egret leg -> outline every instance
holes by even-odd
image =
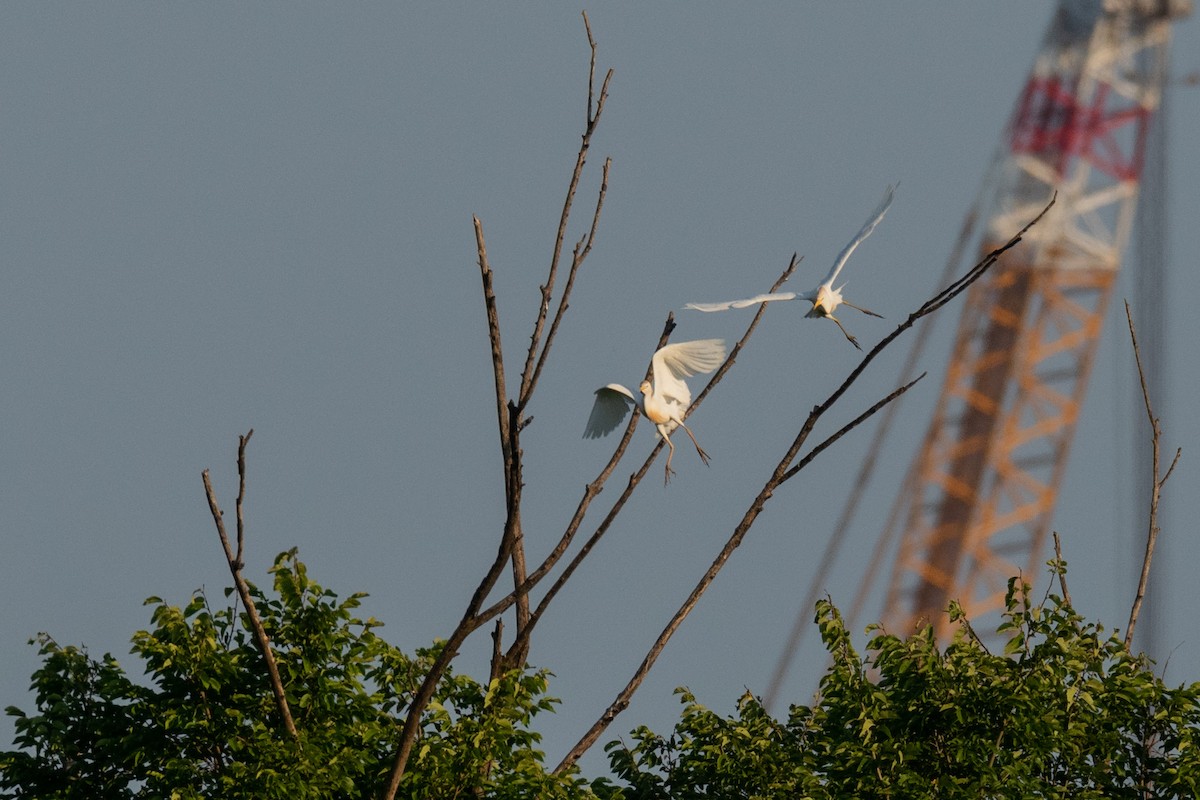
[[[669,451],[665,467],[664,486],[668,485],[671,477],[674,473],[671,467],[671,462],[674,452],[674,448],[673,444],[668,436],[663,436],[669,448]]]
[[[865,314],[879,318],[883,318],[882,315],[859,306],[853,304],[843,300],[842,305],[848,306],[857,310]]]
[[[834,321],[851,344],[861,351],[862,349],[856,338],[847,331],[839,320],[834,315],[828,315],[828,319]]]
[[[707,466],[709,465],[709,455],[701,447],[691,431],[681,420],[679,425],[684,429],[695,446],[698,453],[703,463]]]

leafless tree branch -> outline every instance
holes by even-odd
[[[541,288],[541,299],[516,401],[507,401],[498,316],[482,228],[477,216],[474,222],[492,355],[498,422],[504,466],[506,518],[496,558],[476,588],[459,623],[444,644],[410,703],[392,767],[381,795],[386,800],[394,800],[420,729],[421,719],[445,671],[468,636],[496,615],[480,614],[483,603],[496,584],[506,564],[511,561],[514,587],[497,613],[516,604],[516,642],[507,654],[500,656],[502,627],[494,631],[492,672],[498,674],[525,661],[529,636],[522,635],[529,618],[529,588],[533,585],[526,571],[520,508],[523,487],[520,433],[531,419],[523,417],[565,310],[578,270],[592,249],[607,188],[609,164],[605,163],[601,188],[588,234],[576,245],[562,296],[548,334],[545,327],[573,202],[580,182],[592,136],[602,116],[613,72],[609,70],[600,88],[598,99],[594,97],[596,45],[585,13],[584,20],[591,52],[588,81],[588,113],[587,122],[562,211],[547,280]]]
[[[507,465],[509,451],[508,416],[506,405],[506,385],[499,319],[493,284],[493,274],[488,258],[482,223],[476,215],[472,217],[477,246],[478,260],[482,281],[492,361],[499,433],[503,458]]]
[[[1154,414],[1142,362],[1136,332],[1129,305],[1126,300],[1125,311],[1146,412],[1151,429],[1152,443],[1152,476],[1147,537],[1145,552],[1137,589],[1130,616],[1124,643],[1126,649],[1130,650],[1148,581],[1156,542],[1160,530],[1158,524],[1158,510],[1162,488],[1172,473],[1181,455],[1181,448],[1177,448],[1175,455],[1165,474],[1160,479],[1160,449],[1162,432],[1159,420]]]
[[[898,398],[925,377],[927,373],[923,372],[911,381],[899,387],[878,401],[815,447],[784,474],[781,484],[791,479],[812,461],[822,452],[856,427],[875,415],[879,411]]]
[[[877,355],[917,321],[946,305],[986,272],[1002,254],[1018,244],[1030,227],[1038,222],[1055,203],[1053,198],[1043,211],[1000,248],[993,251],[962,277],[924,303],[891,333],[868,352],[840,386],[821,404],[813,408],[795,439],[743,516],[723,548],[653,644],[630,680],[600,717],[554,769],[557,774],[569,768],[593,745],[616,717],[624,710],[669,641],[740,544],[777,488],[825,448],[825,444],[820,445],[792,470],[792,465],[818,420],[848,390]],[[877,411],[909,387],[905,386],[894,392],[829,440],[833,440]]]
[[[607,191],[612,158],[607,158],[604,163],[602,171],[602,180],[589,232],[578,241],[573,251],[572,260],[567,279],[558,307],[546,338],[546,342],[537,360],[530,385],[530,393],[536,385],[546,361],[552,344],[554,340],[562,318],[569,305],[568,301],[579,269],[591,251]]]
[[[207,469],[201,473],[210,510],[239,596],[247,612],[256,641],[267,668],[269,679],[276,704],[287,732],[294,741],[299,741],[299,734],[290,711],[278,669],[268,637],[249,590],[249,586],[242,574],[244,545],[243,503],[245,495],[245,449],[253,433],[253,428],[240,438],[238,454],[239,492],[236,503],[237,533],[237,552],[233,550],[223,522],[223,513],[220,509]]]
[[[613,73],[611,69],[607,72],[592,112],[596,46],[585,11],[583,16],[591,50],[588,83],[588,115],[584,132],[560,218],[547,279],[541,287],[541,300],[530,341],[517,402],[518,408],[524,411],[535,387],[535,359],[543,364],[552,342],[552,336],[546,339],[545,344],[541,345],[543,331],[553,292],[573,203],[582,175],[593,134],[601,118],[608,96],[608,89]],[[590,249],[607,186],[608,167],[606,163],[603,185],[594,215],[592,229],[586,238],[587,246],[582,252],[577,248],[571,271],[571,279]],[[558,316],[566,309],[569,298],[569,289],[560,300]],[[542,348],[540,360],[538,356],[539,344]]]

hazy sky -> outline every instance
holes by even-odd
[[[199,472],[210,467],[223,504],[233,507],[237,434],[256,429],[249,453],[248,578],[265,586],[274,554],[296,545],[313,578],[344,596],[361,590],[390,640],[410,650],[449,634],[494,550],[503,520],[500,460],[471,214],[484,222],[511,375],[522,361],[584,115],[588,51],[578,4],[48,4],[0,4],[0,246],[3,250],[0,499],[4,517],[0,566],[0,705],[31,706],[27,679],[39,662],[26,640],[41,630],[126,663],[131,633],[149,625],[148,595],[182,604],[200,586],[217,598],[229,577],[204,499]],[[889,318],[844,317],[864,344],[873,344],[929,294],[994,151],[1050,17],[1046,4],[911,4],[602,5],[589,10],[601,67],[616,71],[568,240],[582,235],[604,157],[613,158],[608,204],[525,431],[525,527],[531,560],[546,552],[617,441],[580,439],[596,386],[639,380],[667,313],[689,301],[726,299],[764,290],[796,251],[806,256],[793,288],[814,284],[890,183],[902,183],[892,210],[847,268],[848,296]],[[566,702],[542,727],[553,764],[602,711],[727,537],[807,413],[858,361],[835,327],[774,308],[728,378],[690,423],[714,461],[705,469],[684,439],[674,462],[679,476],[664,490],[654,471],[539,629],[530,660],[557,673],[550,690]],[[871,431],[859,429],[778,494],[605,741],[644,723],[664,731],[678,715],[674,687],[687,684],[705,704],[727,712],[745,688],[763,692]],[[1167,446],[1185,449],[1167,494],[1163,628],[1172,681],[1200,679],[1200,639],[1191,620],[1200,592],[1190,573],[1197,556],[1200,369],[1188,345],[1197,336],[1200,89],[1179,85],[1170,97],[1168,396],[1159,400]],[[1083,614],[1123,628],[1132,597],[1143,510],[1132,505],[1130,454],[1141,429],[1119,299],[1133,294],[1127,270],[1114,299],[1054,525],[1064,538],[1073,596]],[[848,608],[901,477],[936,400],[957,305],[947,311],[881,473],[826,590]],[[902,349],[866,377],[817,433],[830,433],[893,386]],[[750,314],[685,314],[674,339],[738,336]],[[824,660],[812,636],[786,687],[789,700],[807,702]],[[1178,76],[1200,68],[1196,19],[1177,25],[1172,67]],[[607,506],[654,443],[644,424],[596,509]],[[487,636],[470,642],[460,666],[482,678]],[[584,766],[594,773],[604,765],[599,746]]]

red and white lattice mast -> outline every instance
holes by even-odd
[[[1172,21],[1191,13],[1191,1],[1062,0],[1010,121],[1004,149],[990,173],[981,221],[980,252],[988,252],[1007,240],[1058,194],[1051,212],[968,293],[939,403],[888,524],[901,539],[884,606],[884,623],[893,633],[906,633],[926,621],[944,638],[950,623],[944,612],[950,600],[958,600],[972,620],[1000,611],[1009,577],[1036,574],[1045,556],[1046,538],[1107,305],[1132,230],[1148,131],[1163,94]]]

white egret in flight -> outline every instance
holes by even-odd
[[[669,344],[655,352],[652,358],[652,379],[640,383],[640,400],[625,385],[609,384],[595,391],[596,398],[584,432],[584,438],[598,438],[608,434],[620,424],[631,405],[636,407],[656,426],[657,434],[665,440],[669,448],[664,483],[668,483],[672,474],[671,463],[674,447],[668,435],[681,426],[691,439],[703,463],[708,464],[709,458],[683,420],[691,401],[690,391],[684,379],[699,373],[710,373],[724,361],[726,354],[724,340],[708,339]]]
[[[881,202],[858,233],[841,251],[823,282],[813,290],[803,293],[781,292],[758,295],[750,298],[720,303],[689,303],[684,308],[708,312],[721,311],[733,308],[741,308],[767,302],[800,298],[811,303],[813,307],[805,314],[807,318],[827,318],[836,323],[846,337],[856,348],[862,350],[856,338],[848,332],[833,314],[838,305],[845,305],[872,316],[881,317],[879,314],[846,301],[842,294],[845,284],[836,288],[832,285],[852,253],[871,233],[884,216],[893,201],[894,188],[889,185]]]

